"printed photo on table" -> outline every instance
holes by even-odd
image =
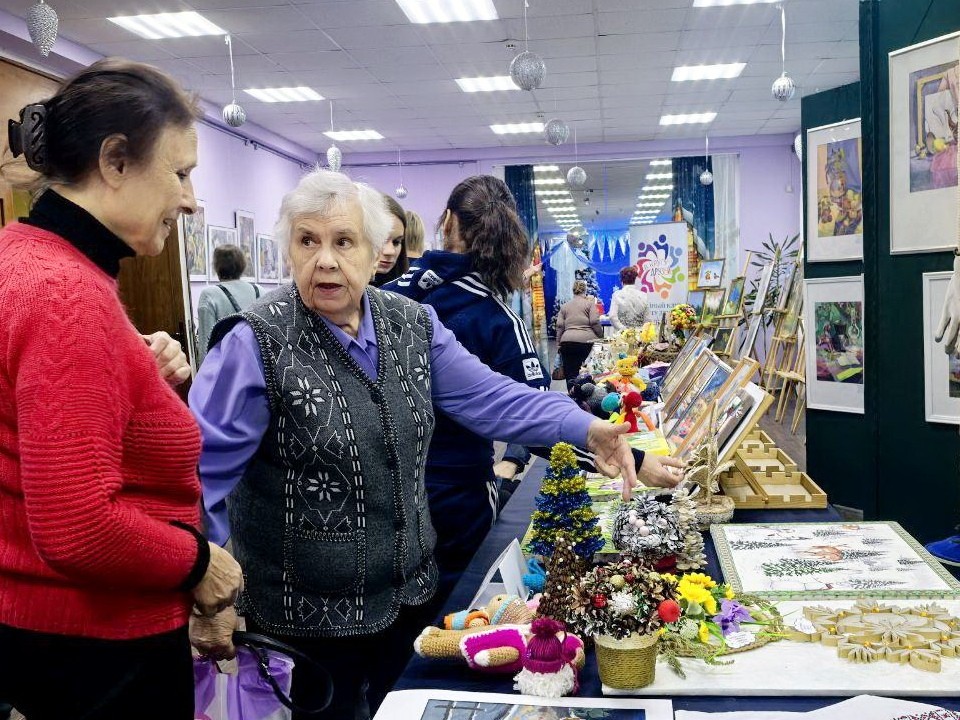
[[[629,709],[593,708],[516,704],[462,701],[429,700],[420,720],[519,720],[523,719],[536,720],[581,720],[587,718],[602,718],[606,720],[644,720],[647,716],[643,709]]]

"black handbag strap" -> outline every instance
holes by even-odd
[[[217,285],[218,288],[222,290],[231,304],[233,308],[236,313],[240,313],[241,309],[239,305],[230,291],[222,283]]]
[[[233,636],[234,646],[243,646],[249,648],[257,658],[260,674],[267,682],[282,705],[296,713],[311,716],[316,716],[325,711],[332,701],[334,688],[331,676],[320,664],[302,652],[278,640],[259,634],[241,631],[234,631]],[[320,707],[310,709],[297,706],[280,687],[269,671],[267,650],[287,655],[294,659],[300,668],[307,667],[316,677],[316,683],[322,683],[325,689]]]

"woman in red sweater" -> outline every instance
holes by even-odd
[[[196,206],[189,175],[196,163],[195,105],[174,80],[148,65],[104,59],[67,81],[52,99],[26,107],[9,131],[10,149],[41,175],[45,188],[27,218],[0,231],[0,423],[0,699],[11,703],[31,720],[131,718],[193,719],[193,681],[187,627],[190,614],[210,616],[232,604],[243,583],[239,567],[223,549],[207,542],[198,531],[200,435],[190,413],[161,376],[150,349],[128,320],[118,297],[116,276],[123,256],[159,254],[180,212],[192,213]]]

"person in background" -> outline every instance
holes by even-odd
[[[639,328],[649,320],[649,314],[647,297],[645,293],[636,287],[637,270],[636,266],[627,266],[620,270],[620,279],[622,287],[613,293],[608,317],[613,328],[618,332],[631,327]]]
[[[242,251],[237,245],[224,245],[214,249],[213,266],[220,282],[201,291],[198,302],[198,367],[207,354],[211,333],[218,322],[229,315],[241,312],[262,294],[258,285],[240,279],[246,267],[246,260]]]
[[[409,264],[405,240],[407,217],[405,212],[398,202],[388,195],[384,194],[384,200],[391,216],[391,225],[389,235],[378,255],[376,266],[376,272],[370,284],[379,287],[403,275],[409,269]]]
[[[131,324],[117,294],[120,260],[134,255],[159,256],[179,215],[197,208],[189,175],[197,163],[196,104],[171,77],[147,65],[109,58],[96,62],[63,84],[52,98],[26,107],[8,130],[14,157],[24,152],[28,166],[39,173],[42,190],[25,220],[0,230],[0,302],[6,310],[0,333],[0,613],[0,696],[32,720],[141,718],[192,720],[194,707],[193,668],[188,637],[190,615],[211,617],[231,605],[242,587],[242,572],[231,556],[198,532],[200,434],[193,418],[169,385],[182,379],[183,355],[163,333],[142,337]]]
[[[557,315],[556,324],[556,337],[568,391],[593,347],[593,342],[603,335],[596,300],[586,294],[587,284],[582,280],[576,280],[573,285],[573,298],[562,305]]]
[[[410,211],[406,211],[406,230],[404,240],[404,245],[406,249],[408,260],[412,261],[420,258],[424,252],[425,231],[421,217],[416,212]]]

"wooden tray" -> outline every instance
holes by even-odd
[[[735,503],[735,507],[739,509],[765,509],[768,497],[738,469],[735,467],[721,476],[719,482],[723,494],[732,497]]]

